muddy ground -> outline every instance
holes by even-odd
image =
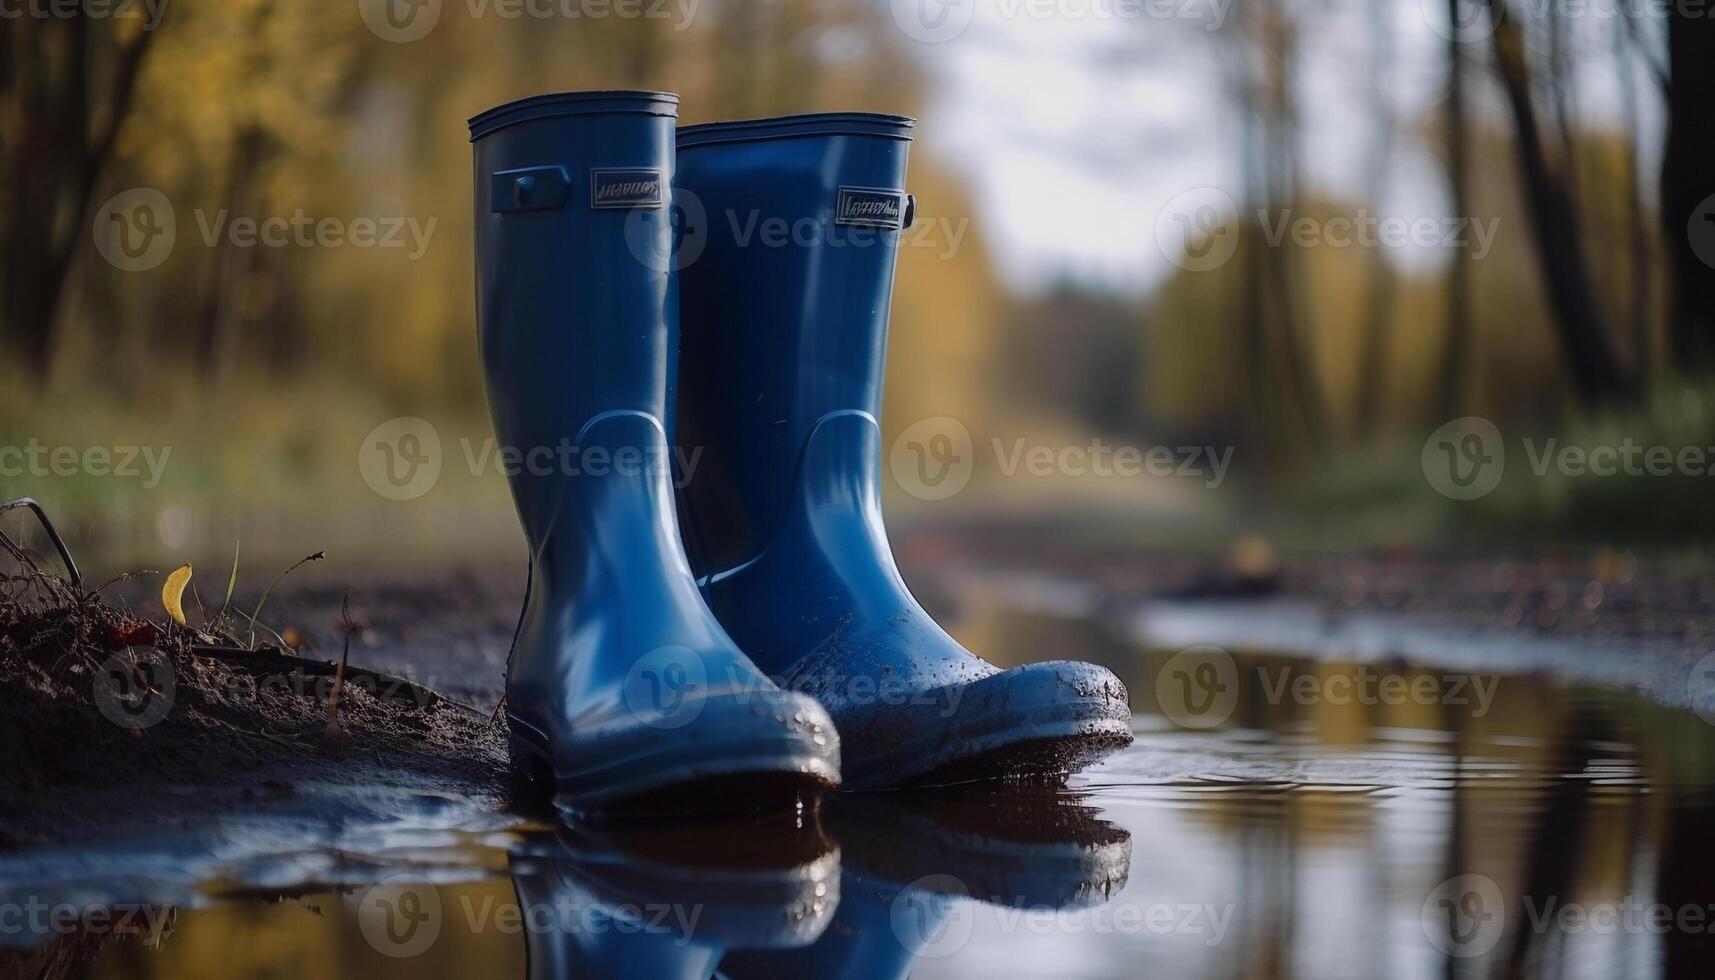
[[[350,660],[349,642],[362,643],[365,629],[350,615],[343,592],[325,612],[336,621],[329,652],[271,644],[228,619],[192,612],[183,626],[157,610],[151,615],[140,584],[118,583],[113,595],[32,572],[8,578],[0,605],[0,696],[8,708],[0,717],[0,835],[7,850],[54,842],[113,839],[135,830],[189,827],[206,818],[253,808],[302,809],[298,788],[313,783],[322,799],[359,799],[368,788],[387,787],[501,800],[506,766],[503,729],[491,706],[485,710]]]
[[[304,661],[338,661],[345,644],[341,602],[363,629],[351,635],[350,664],[409,679],[450,699],[427,704],[362,685],[347,687],[337,739],[327,737],[327,676],[299,673],[288,657],[259,672],[180,656],[177,701],[161,720],[129,727],[98,710],[98,686],[112,649],[90,647],[79,662],[63,653],[46,668],[0,650],[0,693],[8,707],[0,719],[0,842],[7,848],[84,839],[142,825],[190,827],[211,816],[256,809],[313,808],[307,800],[417,797],[470,801],[476,810],[501,815],[508,807],[504,735],[494,716],[523,582],[522,565],[436,570],[405,569],[293,575],[269,598],[267,619],[278,629],[292,628]],[[1701,573],[1657,569],[1646,559],[1614,551],[1485,559],[1394,555],[1279,561],[1264,547],[1244,543],[1230,554],[1198,557],[1125,554],[1096,548],[1056,549],[1036,539],[967,529],[908,536],[899,549],[906,576],[935,613],[954,619],[970,582],[1007,579],[1015,596],[1051,582],[1072,582],[1091,597],[1096,614],[1117,618],[1159,601],[1241,606],[1284,600],[1337,615],[1365,614],[1414,628],[1469,630],[1676,650],[1687,658],[1715,648],[1715,579]],[[104,594],[113,606],[159,619],[157,579],[116,584]]]
[[[974,527],[916,534],[899,549],[901,566],[920,575],[931,587],[963,577],[1025,572],[1087,586],[1104,606],[1121,607],[1164,601],[1231,601],[1284,600],[1307,603],[1334,613],[1367,611],[1399,616],[1402,622],[1459,629],[1489,629],[1537,636],[1630,643],[1670,642],[1715,649],[1715,576],[1704,562],[1617,549],[1546,549],[1489,555],[1434,554],[1405,550],[1348,555],[1278,557],[1264,540],[1239,538],[1225,553],[1190,554],[1154,553],[1087,539],[1067,544],[1051,527],[987,534]]]

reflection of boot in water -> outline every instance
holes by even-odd
[[[727,948],[779,949],[811,944],[828,924],[839,899],[839,854],[813,817],[788,817],[710,825],[613,828],[563,828],[558,833],[533,836],[511,859],[513,879],[525,925],[529,979],[579,977],[708,978]]]
[[[953,953],[969,935],[974,900],[1010,907],[1057,908],[1100,905],[1124,885],[1130,865],[1129,833],[1095,816],[1094,810],[1053,794],[1005,796],[965,792],[930,796],[865,795],[836,798],[823,812],[841,845],[843,859],[841,901],[832,922],[814,945],[799,949],[731,953],[719,964],[722,975],[734,978],[813,977],[889,978],[907,976],[918,957]]]

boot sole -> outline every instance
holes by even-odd
[[[680,762],[665,765],[647,756],[604,768],[602,773],[556,773],[543,738],[530,726],[509,715],[509,751],[515,799],[524,803],[549,803],[580,818],[649,817],[756,812],[797,807],[815,808],[823,794],[837,786],[838,778],[822,759],[785,752],[773,756],[745,753],[746,765],[722,771],[705,762]],[[615,770],[639,774],[619,780],[608,778]],[[599,779],[599,788],[589,785]]]
[[[991,675],[963,687],[959,709],[949,718],[937,714],[939,704],[835,718],[836,728],[876,733],[861,745],[851,736],[846,737],[845,789],[869,790],[903,786],[946,785],[992,779],[1036,779],[1056,782],[1131,743],[1131,714],[1122,685],[1109,672],[1085,663],[1040,663]],[[898,739],[888,733],[923,732]]]
[[[950,760],[921,775],[909,779],[905,785],[914,787],[947,786],[990,780],[1018,780],[1062,783],[1071,775],[1130,744],[1133,737],[1127,724],[1122,730],[1090,732],[1082,725],[1078,731],[1007,742]]]

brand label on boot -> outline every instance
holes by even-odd
[[[903,228],[906,193],[901,190],[847,186],[840,186],[838,190],[836,210],[836,223],[898,230]]]
[[[593,209],[614,209],[659,208],[663,206],[663,179],[660,171],[652,169],[631,169],[605,168],[590,170],[591,183],[590,204]]]

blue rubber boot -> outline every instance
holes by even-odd
[[[656,93],[594,92],[542,96],[500,106],[470,120],[475,157],[477,283],[481,352],[491,413],[531,556],[529,591],[508,669],[506,700],[516,762],[526,772],[552,773],[561,803],[574,811],[626,809],[677,811],[755,802],[786,804],[838,783],[838,740],[825,712],[813,699],[777,689],[734,645],[699,596],[677,534],[670,477],[671,400],[676,348],[676,296],[668,262],[672,237],[665,197],[672,173],[677,96]]]
[[[810,817],[787,813],[772,822],[754,824],[645,822],[606,835],[587,826],[565,826],[555,835],[527,834],[509,862],[525,935],[529,980],[562,980],[573,977],[636,978],[651,980],[708,980],[727,949],[785,951],[813,944],[831,922],[841,894],[839,853]]]
[[[863,113],[835,113],[691,126],[679,130],[674,208],[684,213],[687,235],[680,276],[683,350],[679,416],[685,444],[701,451],[677,499],[694,570],[719,621],[760,667],[824,704],[841,732],[845,786],[853,789],[1069,772],[1131,740],[1125,686],[1107,669],[1084,663],[1050,662],[1001,671],[962,648],[924,612],[899,575],[884,531],[880,502],[880,407],[890,297],[900,230],[911,222],[912,200],[904,190],[910,118]]]

